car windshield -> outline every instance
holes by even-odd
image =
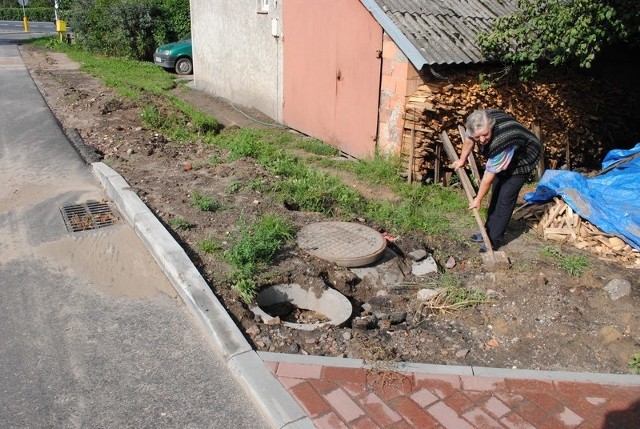
[[[180,41],[189,41],[191,38],[191,34],[189,33],[188,32],[185,36],[180,39]]]

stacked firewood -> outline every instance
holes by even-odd
[[[536,231],[547,240],[571,244],[577,248],[595,254],[601,259],[606,261],[620,263],[630,268],[640,268],[640,252],[629,245],[620,238],[603,232],[586,220],[581,218],[570,206],[560,198],[556,197],[553,201],[543,205],[526,205],[517,210],[514,214],[514,219],[523,219],[531,223],[532,229]]]
[[[467,115],[477,108],[495,108],[505,110],[532,130],[539,124],[545,149],[546,168],[576,167],[597,168],[605,153],[612,148],[630,147],[640,140],[640,129],[633,129],[634,124],[640,123],[640,111],[634,107],[636,99],[604,82],[583,76],[546,72],[530,83],[498,81],[489,86],[479,83],[478,71],[465,71],[450,75],[439,83],[428,83],[423,85],[409,98],[405,108],[402,154],[406,172],[412,171],[414,180],[421,181],[429,177],[436,182],[443,177],[446,161],[439,147],[439,136],[442,131],[446,131],[459,152],[462,144],[457,127],[464,124]]]

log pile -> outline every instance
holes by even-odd
[[[488,87],[478,81],[479,71],[460,71],[449,75],[439,83],[425,83],[409,98],[405,108],[402,154],[406,169],[413,171],[413,180],[422,181],[427,177],[436,182],[441,181],[443,167],[446,163],[440,153],[438,137],[442,131],[446,131],[459,152],[462,142],[458,135],[457,127],[464,124],[467,115],[477,108],[498,108],[506,111],[532,130],[535,122],[540,123],[548,168],[559,168],[564,165],[572,169],[577,167],[598,168],[605,153],[612,148],[629,148],[640,140],[640,112],[635,106],[637,98],[606,83],[586,76],[548,71],[539,75],[535,82],[526,83],[502,80]]]
[[[582,219],[570,206],[560,198],[556,197],[553,201],[543,205],[532,205],[524,206],[515,212],[513,218],[526,220],[532,224],[532,229],[536,231],[547,240],[571,244],[577,248],[597,255],[599,259],[622,264],[628,268],[635,268],[640,269],[640,252],[633,248],[618,237],[603,232],[586,220]]]

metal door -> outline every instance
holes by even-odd
[[[328,0],[320,1],[298,0],[287,0],[283,2],[284,70],[284,95],[283,122],[290,127],[318,138],[357,158],[369,158],[373,156],[377,131],[382,42],[382,29],[365,8],[358,0]]]

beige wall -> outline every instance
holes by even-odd
[[[266,13],[258,13],[258,5],[263,2],[256,0],[191,0],[191,12],[195,87],[225,98],[243,106],[255,108],[276,120],[281,122],[282,100],[282,26],[281,13],[282,1],[270,0],[270,10]],[[272,35],[273,20],[277,20],[276,37]]]
[[[390,153],[399,154],[401,150],[404,122],[405,106],[409,98],[423,82],[419,73],[388,35],[384,33],[383,40],[383,49],[382,56],[383,60],[382,69],[378,132],[378,148],[380,153],[385,154]]]

